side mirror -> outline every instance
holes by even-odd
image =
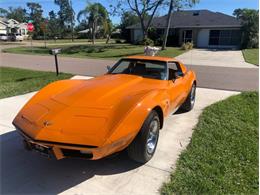
[[[178,71],[174,73],[174,79],[172,79],[173,83],[178,79],[184,76],[183,72],[179,71]]]
[[[111,68],[110,66],[107,66],[107,67],[108,72]]]
[[[175,79],[177,79],[184,76],[183,72],[179,71],[178,70],[175,74]]]

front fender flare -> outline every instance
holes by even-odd
[[[107,140],[104,145],[106,144],[110,144],[117,141],[118,140],[124,140],[122,145],[126,145],[130,144],[141,128],[145,120],[149,114],[151,110],[157,107],[160,107],[163,113],[163,117],[165,116],[168,111],[169,107],[169,97],[165,94],[168,94],[163,90],[154,90],[147,93],[135,95],[132,99],[134,103],[130,109],[125,114],[125,116],[121,118],[117,125],[114,126],[110,132],[110,135],[109,135]],[[120,103],[119,106],[123,106]]]

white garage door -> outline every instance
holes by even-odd
[[[199,47],[203,48],[208,47],[209,41],[209,29],[201,29],[198,34],[197,47]]]

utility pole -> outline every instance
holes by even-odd
[[[168,36],[171,22],[172,17],[173,5],[174,1],[172,0],[170,2],[169,9],[167,17],[167,25],[165,29],[164,30],[164,36],[163,41],[162,50],[165,50],[166,48]]]
[[[72,12],[71,15],[71,24],[72,38],[72,42],[74,42],[74,25],[73,21],[74,17],[74,12],[72,6],[72,0],[70,0],[71,12]]]

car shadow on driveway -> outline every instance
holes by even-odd
[[[48,159],[35,152],[26,151],[23,147],[22,143],[22,139],[16,131],[12,131],[0,136],[1,148],[1,189],[0,194],[58,194],[91,178],[96,175],[108,176],[110,175],[123,173],[137,168],[142,165],[130,160],[125,153],[120,153],[119,155],[101,160],[93,161],[81,159],[66,159],[60,160]]]

